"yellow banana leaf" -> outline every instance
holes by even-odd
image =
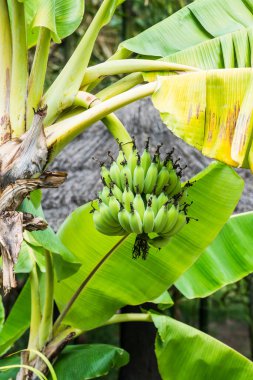
[[[242,68],[238,69],[215,70],[203,71],[176,76],[158,77],[158,87],[152,97],[154,105],[159,111],[164,122],[173,133],[191,145],[202,151],[202,153],[208,157],[216,159],[232,166],[249,168],[253,171],[252,127],[253,123],[252,115],[253,105],[253,68]]]

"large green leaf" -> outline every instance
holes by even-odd
[[[3,355],[24,333],[28,329],[30,322],[31,305],[30,298],[30,284],[28,281],[23,288],[17,300],[12,308],[10,313],[7,318],[0,333],[0,355]]]
[[[162,119],[171,131],[189,144],[202,151],[203,155],[214,158],[233,166],[240,166],[253,169],[253,151],[252,138],[253,116],[253,70],[248,68],[217,70],[204,71],[177,76],[160,77],[159,85],[153,96],[153,102],[156,108],[160,111]]]
[[[58,237],[54,232],[50,226],[46,230],[42,231],[25,232],[25,239],[34,249],[35,255],[39,261],[40,248],[42,248],[49,251],[53,253],[53,258],[55,270],[59,281],[73,274],[80,268],[80,264],[76,258],[71,251],[67,249]],[[41,194],[39,191],[35,191],[31,194],[30,199],[26,198],[23,202],[20,208],[23,211],[28,212],[34,215],[44,218],[44,216],[41,205]]]
[[[229,347],[215,339],[193,328],[166,316],[152,315],[153,320],[158,330],[155,349],[158,362],[159,370],[163,380],[187,380],[191,379],[202,380],[250,380],[253,376],[253,365],[251,361]]]
[[[135,37],[123,42],[122,45],[129,50],[139,54],[157,57],[164,57],[171,62],[182,63],[206,69],[216,68],[245,67],[251,66],[252,56],[253,15],[253,4],[252,0],[197,0],[161,22],[157,24]]]
[[[31,47],[37,42],[38,34],[38,27],[44,27],[50,30],[53,38],[55,42],[60,42],[64,38],[73,33],[80,24],[82,20],[84,12],[84,0],[24,0],[26,17],[28,46]]]
[[[109,373],[112,368],[119,368],[127,364],[129,360],[129,356],[127,352],[120,348],[104,344],[85,344],[83,345],[67,346],[61,354],[54,367],[58,380],[68,380],[72,378],[76,380],[84,380],[91,379],[103,376]]]
[[[89,204],[79,208],[70,215],[60,229],[59,235],[63,242],[77,257],[84,264],[76,274],[56,285],[55,295],[58,306],[62,310],[70,298],[80,285],[85,281],[85,286],[65,319],[65,323],[86,330],[94,328],[106,321],[121,307],[127,304],[135,305],[154,299],[163,293],[171,285],[195,262],[198,257],[216,236],[233,210],[242,192],[243,182],[231,168],[215,162],[195,177],[196,183],[189,190],[189,199],[193,201],[190,214],[200,220],[190,222],[177,236],[173,237],[168,245],[160,251],[152,249],[147,260],[135,260],[131,259],[134,236],[127,237],[108,237],[97,232],[94,226]]]
[[[227,284],[233,283],[253,272],[253,236],[252,232],[253,220],[253,212],[249,212],[232,216],[212,243],[188,271],[183,274],[176,283],[177,288],[188,298],[204,297],[209,295]]]

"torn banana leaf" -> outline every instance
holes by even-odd
[[[145,56],[152,56],[158,58],[166,58],[172,62],[177,62],[204,68],[239,67],[250,66],[251,57],[253,18],[253,5],[252,0],[197,0],[188,5],[164,20],[158,23],[136,36],[121,43],[121,46],[132,52]]]
[[[253,123],[252,113],[253,109],[253,69],[233,69],[204,71],[176,76],[159,77],[158,86],[152,98],[154,106],[158,109],[164,122],[174,134],[201,151],[206,156],[223,162],[231,166],[249,168],[253,171],[252,127]]]

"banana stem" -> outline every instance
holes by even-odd
[[[120,142],[123,143],[122,148],[124,151],[127,158],[132,149],[130,144],[125,144],[131,141],[131,137],[125,128],[123,124],[114,113],[107,116],[101,120],[115,139],[119,139]],[[75,100],[74,105],[81,106],[87,109],[90,107],[94,107],[97,104],[101,103],[101,101],[91,94],[84,92],[79,91],[77,95]]]
[[[152,320],[151,315],[142,313],[127,313],[123,314],[116,314],[105,323],[104,322],[104,326],[113,324],[117,323],[130,322],[152,322]]]
[[[112,84],[106,88],[100,91],[96,94],[96,97],[103,101],[112,98],[112,97],[129,90],[134,87],[144,82],[144,81],[143,77],[141,73],[132,73]]]
[[[36,263],[34,263],[34,266],[30,274],[31,292],[31,316],[30,333],[29,338],[28,349],[38,349],[38,333],[41,320],[40,300],[39,283],[37,271]]]
[[[39,34],[39,37],[33,62],[31,71],[28,83],[28,88],[27,111],[27,129],[29,128],[33,119],[34,113],[33,109],[38,109],[43,93],[45,79],[48,59],[50,46],[51,34],[50,30],[41,26]]]
[[[26,34],[24,4],[16,0],[10,0],[10,4],[12,9],[11,18],[12,46],[13,47],[12,54],[12,69],[11,80],[10,103],[10,117],[12,132],[12,137],[20,137],[25,131],[26,100],[27,94],[28,66],[27,53]]]
[[[52,256],[49,251],[45,251],[46,267],[46,273],[45,296],[45,301],[42,314],[42,318],[39,331],[39,348],[42,349],[47,341],[51,338],[52,328],[53,315],[54,293],[54,273],[53,269]]]
[[[9,109],[10,105],[10,94],[11,78],[12,48],[11,34],[9,17],[7,4],[7,0],[0,0],[0,65],[1,68],[0,73],[0,118],[1,122],[0,135],[0,144],[1,144],[8,140],[11,136],[10,119]]]
[[[150,95],[155,91],[158,82],[152,82],[142,86],[132,89],[114,97],[91,108],[79,114],[52,125],[46,129],[47,146],[50,150],[49,162],[72,140],[79,134],[92,124],[97,121],[116,110],[132,102]],[[120,135],[116,137],[121,141],[121,137]]]
[[[89,62],[95,42],[100,30],[105,24],[109,22],[117,6],[117,1],[108,0],[104,0],[102,4],[91,23],[89,27],[75,51],[66,65],[45,95],[43,101],[48,107],[48,112],[44,122],[46,126],[51,124],[62,111],[71,105],[79,89]]]
[[[125,73],[141,72],[164,71],[199,71],[199,69],[194,67],[173,63],[157,60],[133,59],[128,59],[124,60],[118,60],[108,61],[88,68],[85,74],[82,82],[82,86],[88,85],[90,83],[95,81],[101,77],[112,75],[116,75]]]

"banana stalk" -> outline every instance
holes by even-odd
[[[84,36],[70,59],[60,74],[44,96],[43,103],[48,106],[48,112],[45,121],[45,125],[50,125],[63,110],[68,107],[71,106],[80,87],[91,56],[94,44],[101,28],[110,21],[116,8],[122,1],[114,0],[104,0],[101,6],[96,14]]]
[[[7,0],[0,0],[0,10],[1,8],[0,17],[0,145],[9,139],[11,135],[10,120],[10,114],[9,110],[10,104],[10,97],[11,75],[11,63],[12,59],[11,38],[11,34],[9,18],[7,4]]]
[[[40,27],[39,37],[33,62],[31,72],[28,83],[28,88],[27,111],[27,129],[29,129],[33,118],[34,113],[33,109],[38,109],[40,104],[43,93],[45,79],[49,52],[51,35],[51,31],[48,28]]]
[[[12,11],[11,14],[11,22],[12,44],[13,49],[12,52],[12,67],[11,80],[10,103],[10,117],[12,133],[12,137],[19,137],[26,131],[26,106],[27,90],[28,70],[27,51],[26,34],[24,4],[14,0],[10,1]]]
[[[156,81],[125,92],[95,106],[79,114],[54,124],[47,128],[45,131],[47,141],[47,145],[50,151],[48,159],[50,163],[54,157],[73,139],[92,124],[114,111],[132,102],[152,94],[155,90],[157,85]],[[121,136],[117,135],[119,141],[121,141]]]
[[[108,61],[88,68],[85,74],[81,85],[85,86],[95,81],[101,77],[112,75],[116,75],[126,73],[140,72],[161,71],[169,72],[170,71],[177,71],[181,72],[188,71],[201,71],[197,68],[180,64],[165,62],[163,61],[139,59],[126,59],[124,60],[118,60]]]

